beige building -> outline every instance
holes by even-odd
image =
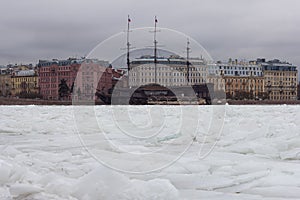
[[[262,99],[266,98],[266,94],[264,90],[264,80],[263,76],[262,67],[255,62],[238,61],[238,60],[233,61],[230,59],[227,63],[217,62],[217,68],[221,74],[224,81],[226,97],[229,99],[236,99],[240,100],[249,99]]]
[[[282,62],[276,59],[274,60],[267,61],[264,59],[258,59],[255,61],[245,62],[234,60],[236,61],[230,61],[226,63],[217,62],[218,69],[222,75],[225,81],[225,86],[226,94],[227,98],[234,99],[255,99],[284,100],[297,100],[297,92],[298,74],[296,66],[294,66],[286,62]]]
[[[286,62],[282,62],[276,59],[274,60],[261,62],[261,66],[263,67],[264,76],[265,80],[265,90],[268,94],[269,99],[272,100],[278,100],[282,101],[291,100],[297,100],[297,92],[298,74],[297,67],[292,65],[292,64]]]
[[[214,88],[213,88],[215,93],[219,94],[219,96],[222,96],[222,93],[225,93],[225,80],[222,75],[222,71],[220,70],[218,65],[214,63],[208,63],[207,66],[207,72],[206,82],[208,83],[212,83]]]
[[[264,77],[260,76],[247,76],[249,77],[243,76],[223,76],[225,83],[226,95],[228,99],[238,99],[242,100],[247,99],[262,99],[266,97],[265,89],[264,84]]]

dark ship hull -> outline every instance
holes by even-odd
[[[156,84],[150,84],[136,88],[114,88],[111,94],[107,94],[100,92],[96,92],[96,96],[105,104],[110,105],[211,105],[211,96],[209,91],[212,91],[208,88],[212,88],[212,84],[206,84],[187,86],[178,86],[164,87],[160,85]]]

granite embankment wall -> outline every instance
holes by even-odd
[[[300,104],[300,100],[286,101],[278,101],[264,100],[260,101],[256,100],[229,100],[227,101],[229,105],[273,105],[288,104],[286,105]]]
[[[70,101],[58,101],[35,99],[28,99],[12,98],[8,98],[0,97],[0,105],[72,105],[72,102]]]
[[[0,105],[73,105],[71,101],[49,100],[35,99],[30,99],[10,98],[0,97]],[[300,100],[290,101],[273,101],[265,100],[261,101],[247,100],[229,100],[227,101],[229,105],[265,105],[284,104],[300,104]],[[74,105],[94,105],[94,103],[88,102],[75,102]],[[103,105],[103,102],[96,102],[97,105]]]

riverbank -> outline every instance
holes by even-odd
[[[14,98],[10,98],[0,97],[0,105],[72,105],[72,101],[49,100],[35,99],[28,99]]]
[[[230,105],[282,105],[280,104],[295,105],[300,104],[300,102],[299,100],[287,101],[282,100],[278,101],[270,100],[227,100],[227,103]]]
[[[63,100],[50,100],[36,99],[32,99],[12,98],[0,97],[0,105],[92,105],[90,104],[94,105],[93,103],[89,102],[72,102],[70,99],[69,101]],[[282,104],[293,105],[300,104],[300,100],[288,101],[280,101],[260,100],[262,101],[254,100],[227,100],[228,105],[278,105]],[[96,102],[96,105],[104,105],[104,103],[99,101],[100,102]]]

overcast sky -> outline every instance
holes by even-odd
[[[40,59],[65,58],[72,56],[85,56],[100,42],[114,34],[126,29],[127,14],[130,14],[132,21],[131,25],[135,28],[149,26],[153,26],[153,17],[157,14],[160,27],[171,28],[189,35],[199,42],[210,54],[216,60],[226,60],[230,57],[241,59],[253,59],[259,57],[264,57],[268,59],[279,58],[300,66],[300,0],[294,0],[176,0],[112,0],[106,1],[93,0],[0,0],[0,64],[36,62]]]

